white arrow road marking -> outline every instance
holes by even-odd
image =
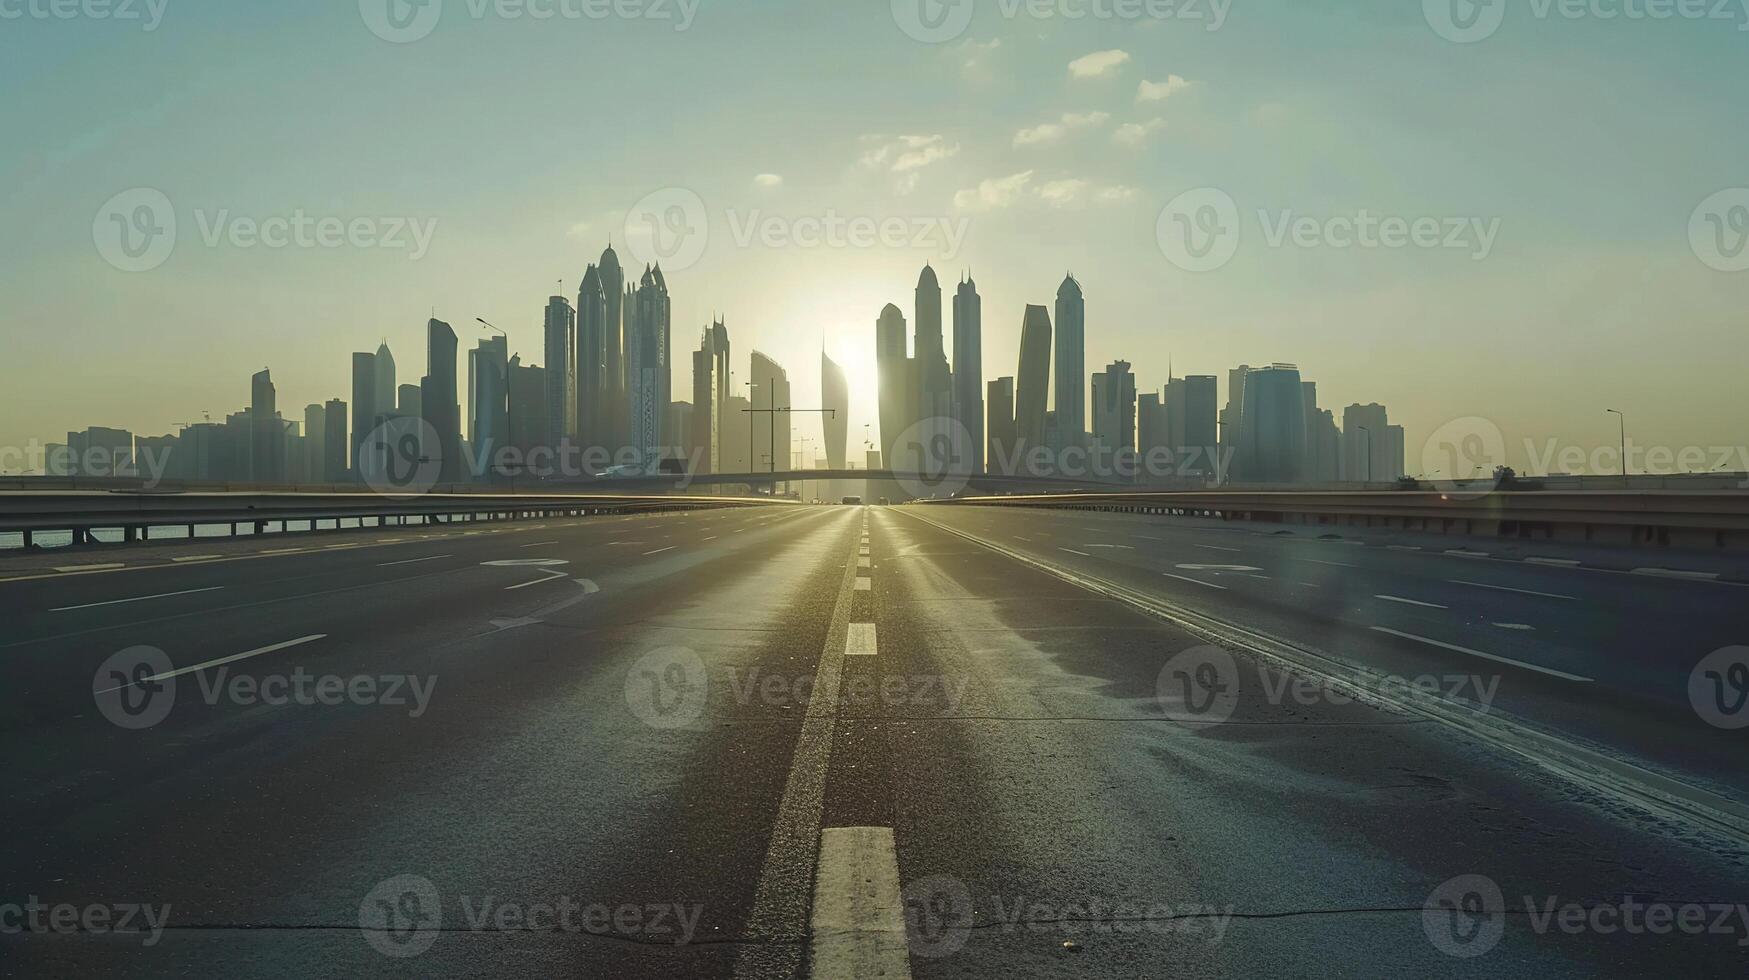
[[[535,585],[542,584],[558,579],[566,578],[564,573],[542,568],[541,573],[545,578],[538,579],[507,587],[503,590],[508,591],[517,590]]]
[[[490,622],[499,632],[539,624],[559,612],[581,601],[588,596],[600,592],[600,588],[594,581],[582,578],[573,580],[581,588],[580,592],[570,597],[535,611],[524,617],[513,619],[497,619]]]

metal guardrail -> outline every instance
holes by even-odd
[[[1699,547],[1749,547],[1749,493],[1698,491],[1546,491],[1496,492],[1472,496],[1433,492],[1198,492],[1075,494],[959,498],[938,503],[1086,510],[1331,526],[1353,526],[1448,534],[1622,544]]]
[[[36,533],[55,531],[71,532],[74,544],[91,543],[93,530],[121,531],[125,542],[148,539],[151,527],[188,527],[192,538],[194,526],[230,526],[233,535],[244,525],[261,534],[276,523],[281,531],[319,530],[324,522],[357,521],[362,528],[414,524],[659,512],[745,506],[775,502],[770,498],[564,494],[526,495],[463,493],[432,493],[400,498],[365,492],[335,493],[161,493],[0,491],[0,532],[22,533],[25,547],[31,547]]]

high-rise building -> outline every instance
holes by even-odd
[[[1394,479],[1392,463],[1389,454],[1388,415],[1385,407],[1376,403],[1365,404],[1353,404],[1344,409],[1341,480],[1349,482],[1379,482]]]
[[[1269,367],[1249,371],[1245,379],[1245,393],[1242,412],[1242,438],[1235,464],[1239,479],[1250,482],[1273,483],[1292,483],[1302,480],[1305,469],[1305,441],[1307,429],[1299,369],[1293,365],[1276,364]]]
[[[469,440],[474,454],[490,463],[498,451],[509,445],[508,338],[500,335],[479,341],[475,350],[469,352]]]
[[[1388,467],[1382,474],[1386,479],[1394,481],[1405,475],[1405,433],[1403,427],[1395,424],[1386,426],[1385,450],[1382,458]],[[1485,476],[1490,474],[1477,472],[1475,475]]]
[[[313,403],[306,406],[304,413],[304,471],[311,482],[326,482],[328,478],[326,470],[326,407],[320,403]]]
[[[573,344],[579,344],[580,331],[576,315],[565,296],[551,296],[544,312],[543,349],[547,368],[545,376],[547,385],[544,400],[547,412],[544,427],[553,447],[557,447],[575,429],[580,388],[575,373],[578,369]]]
[[[1046,415],[1050,381],[1052,328],[1049,311],[1043,306],[1027,305],[1023,320],[1018,369],[1015,379],[1015,437],[1019,446],[1026,452],[1045,444]]]
[[[1188,376],[1169,383],[1170,423],[1176,464],[1184,475],[1212,478],[1226,470],[1226,464],[1219,461],[1218,380],[1216,376]]]
[[[888,304],[882,311],[876,325],[876,359],[878,383],[879,445],[885,458],[892,459],[894,444],[913,423],[916,403],[914,362],[907,355],[906,323],[903,315],[896,305]]]
[[[276,390],[271,380],[270,371],[264,369],[252,377],[252,394],[250,410],[250,480],[262,484],[274,484],[286,482],[286,434],[276,405]]]
[[[634,325],[626,334],[625,367],[631,435],[630,445],[637,449],[647,465],[653,466],[664,445],[664,425],[671,396],[672,371],[669,359],[671,300],[659,266],[644,271],[632,304]]]
[[[348,458],[349,466],[357,473],[360,468],[360,450],[368,436],[376,425],[376,407],[378,403],[375,386],[376,382],[375,355],[356,351],[352,356],[352,386],[353,426],[350,452]]]
[[[751,448],[752,431],[762,418],[748,411],[753,407],[748,398],[732,394],[724,402],[723,422],[719,427],[719,453],[720,471],[727,473],[752,473],[757,468],[752,464]]]
[[[108,477],[130,476],[135,473],[134,460],[134,436],[131,431],[94,426],[80,432],[68,432],[67,443],[71,458],[70,476]]]
[[[982,378],[981,326],[981,300],[974,282],[968,274],[957,288],[953,303],[953,352],[954,416],[965,428],[969,435],[973,454],[972,472],[983,472],[985,468],[985,437],[984,384]]]
[[[1058,430],[1062,435],[1063,445],[1075,445],[1082,441],[1087,430],[1085,387],[1088,379],[1085,363],[1085,301],[1079,284],[1071,274],[1060,285],[1056,300],[1055,343],[1056,394],[1054,406]]]
[[[1308,456],[1306,480],[1311,483],[1326,484],[1337,482],[1340,478],[1341,452],[1341,437],[1331,410],[1315,409],[1307,446]]]
[[[991,473],[1012,473],[1015,460],[1017,436],[1015,426],[1015,381],[1013,377],[1003,377],[988,383],[985,402],[987,415],[986,470]]]
[[[757,469],[786,469],[791,461],[790,416],[786,411],[760,412],[752,431],[753,460]],[[774,360],[761,352],[755,350],[751,356],[751,373],[754,384],[751,408],[781,411],[792,407],[790,385],[786,370]]]
[[[528,460],[535,449],[551,445],[547,433],[546,390],[546,370],[540,367],[522,365],[520,355],[514,355],[507,364],[509,399],[509,443],[516,447],[524,460]]]
[[[434,318],[428,322],[427,372],[422,381],[422,403],[423,419],[435,434],[438,445],[425,447],[425,454],[439,462],[438,479],[445,483],[459,482],[463,478],[464,470],[461,443],[460,413],[457,389],[457,337],[449,324]]]
[[[1137,407],[1137,450],[1145,457],[1158,451],[1170,451],[1172,445],[1170,436],[1169,415],[1162,393],[1150,391],[1139,393]],[[1166,391],[1170,392],[1170,382]]]
[[[934,270],[927,263],[919,277],[915,292],[914,353],[917,376],[917,404],[914,421],[952,418],[953,412],[953,381],[945,353],[942,308],[942,291]]]
[[[422,418],[421,393],[421,387],[416,384],[403,384],[399,386],[397,414],[407,418]]]
[[[571,360],[573,377],[566,381],[568,403],[574,390],[575,409],[568,429],[584,447],[599,448],[609,443],[604,417],[606,408],[606,347],[608,335],[607,304],[598,267],[592,264],[587,267],[580,286],[575,318],[575,348]],[[547,355],[548,368],[555,363],[550,350]]]
[[[668,403],[665,414],[664,430],[667,434],[664,440],[668,443],[664,448],[675,457],[686,461],[690,466],[696,448],[692,440],[695,418],[695,408],[693,402],[677,401]]]
[[[372,411],[374,417],[390,416],[397,413],[396,396],[398,391],[396,362],[385,340],[379,346],[374,359],[375,379],[374,388],[377,398]]]
[[[719,355],[718,344],[727,345],[727,330],[720,320],[703,329],[699,349],[693,352],[693,405],[690,440],[695,458],[695,472],[702,474],[723,472],[723,429],[730,421],[724,415],[728,393],[728,378],[723,366],[727,358]]]
[[[322,442],[323,452],[321,471],[327,483],[340,483],[346,479],[348,472],[347,437],[347,425],[348,405],[344,400],[332,399],[325,404],[323,412],[324,433]]]
[[[603,405],[597,444],[613,453],[628,443],[623,424],[626,400],[624,361],[623,357],[626,296],[629,287],[615,251],[609,246],[601,255],[597,268],[603,299],[602,371],[603,375],[601,398]]]
[[[849,385],[845,370],[822,350],[821,367],[823,407],[830,411],[823,418],[824,449],[829,470],[846,470],[848,463],[848,444],[850,401]]]
[[[1104,372],[1093,375],[1094,437],[1102,449],[1117,452],[1126,450],[1133,453],[1136,448],[1136,406],[1137,400],[1136,381],[1129,362],[1119,360],[1111,363]]]
[[[1219,417],[1219,440],[1224,450],[1236,460],[1240,448],[1244,443],[1243,434],[1246,378],[1251,370],[1250,365],[1242,365],[1228,371],[1228,400]]]

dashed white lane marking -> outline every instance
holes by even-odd
[[[1418,552],[1423,550],[1420,546],[1398,545],[1386,545],[1387,550],[1414,552]]]
[[[1063,547],[1059,547],[1059,549],[1057,550],[1084,557],[1092,557],[1089,553]]]
[[[1400,597],[1380,594],[1374,596],[1374,598],[1386,601],[1422,607],[1438,609],[1449,609],[1447,606]]]
[[[1636,568],[1631,570],[1632,574],[1656,577],[1692,580],[1705,581],[1717,580],[1721,573],[1679,570],[1659,568]]]
[[[452,555],[437,555],[386,563],[381,563],[376,567],[392,567],[402,565],[427,562],[444,558],[455,557]]]
[[[98,564],[67,566],[57,566],[53,569],[58,572],[82,572],[118,569],[126,567],[124,563],[111,563],[107,564]]]
[[[225,657],[218,658],[198,664],[161,673],[96,693],[111,693],[136,684],[159,681],[250,658],[291,648],[326,638],[327,634],[315,634]]]
[[[872,559],[868,557],[858,557],[858,569],[868,569],[872,568]]]
[[[1577,601],[1577,597],[1567,595],[1536,591],[1483,583],[1460,580],[1447,580],[1454,584],[1463,585],[1491,590],[1509,592],[1533,596],[1557,599]]]
[[[558,541],[545,541],[518,546],[521,548],[529,548],[546,546],[558,544]]]
[[[1227,587],[1186,576],[1178,575],[1171,573],[1161,573],[1166,577],[1196,584],[1209,588],[1219,590],[1226,590]]]
[[[872,591],[872,579],[865,577],[858,577],[855,586],[855,591]]]
[[[1131,550],[1135,550],[1132,546],[1113,544],[1084,544],[1083,547],[1098,549],[1108,549]]]
[[[1031,539],[1025,537],[1019,536],[1014,536],[1015,540],[1024,542],[1031,543]]]
[[[1447,549],[1443,553],[1450,556],[1469,558],[1486,558],[1490,557],[1489,553],[1462,549]]]
[[[1308,558],[1298,558],[1294,560],[1330,566],[1348,568],[1354,568],[1358,566],[1348,563]]]
[[[702,539],[705,541],[717,540],[718,536],[714,535]]]
[[[196,555],[177,557],[171,559],[172,563],[185,563],[214,560],[224,556],[216,555]]]
[[[1192,546],[1194,547],[1206,550],[1213,550],[1234,553],[1239,553],[1242,549],[1219,546],[1197,544]]]
[[[1582,563],[1578,560],[1535,557],[1528,557],[1524,559],[1525,563],[1558,567],[1577,567]]]
[[[1429,638],[1374,625],[1371,630],[1405,639],[1497,662],[1506,664],[1576,682],[1593,682],[1591,678],[1508,658]]]
[[[893,830],[885,827],[839,827],[822,829],[813,901],[810,949],[811,975],[823,978],[880,978],[906,980],[911,977],[903,905]]]
[[[1499,628],[1517,631],[1534,631],[1534,627],[1528,624],[1510,623],[1494,623],[1493,625]]]
[[[873,623],[851,623],[847,630],[845,656],[877,656],[877,645],[876,628]]]
[[[154,599],[216,591],[225,587],[219,586],[128,598],[54,608],[48,611],[55,612],[70,611],[143,601]]]
[[[677,546],[669,546],[644,553],[645,557],[657,555],[670,551],[676,550]]]

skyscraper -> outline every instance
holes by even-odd
[[[626,281],[617,256],[610,245],[601,255],[597,269],[603,297],[602,370],[603,377],[601,395],[603,407],[597,437],[599,445],[613,452],[627,443],[622,427],[626,399],[623,357],[623,334]]]
[[[526,461],[535,448],[551,445],[547,433],[546,388],[546,370],[540,366],[522,366],[520,354],[511,358],[507,366],[509,398],[509,439]],[[535,478],[544,474],[526,474]]]
[[[374,387],[377,399],[372,409],[373,416],[378,417],[394,415],[396,411],[397,377],[396,362],[385,340],[379,346],[374,358],[375,378]]]
[[[475,455],[485,460],[489,466],[497,453],[510,444],[508,373],[508,339],[500,335],[480,340],[469,356],[469,441]]]
[[[356,352],[352,356],[352,386],[353,426],[349,464],[356,473],[359,469],[360,459],[360,449],[375,426],[376,407],[378,403],[375,387],[376,379],[375,354]]]
[[[422,403],[423,419],[435,434],[438,445],[425,447],[425,455],[439,462],[439,481],[447,483],[459,482],[464,471],[461,449],[460,412],[457,397],[457,337],[449,324],[434,318],[428,322],[428,355],[427,372],[422,381]]]
[[[668,347],[671,337],[670,318],[671,302],[661,270],[646,268],[635,294],[633,328],[626,335],[626,368],[631,426],[631,446],[636,447],[646,464],[653,466],[664,441],[664,425],[671,396],[671,368],[668,358]]]
[[[1047,409],[1051,351],[1052,329],[1049,311],[1043,306],[1028,305],[1024,313],[1015,396],[1015,423],[1017,444],[1027,451],[1045,444],[1045,417]]]
[[[1249,371],[1245,379],[1242,434],[1235,466],[1240,480],[1267,483],[1292,483],[1302,479],[1304,473],[1306,426],[1300,373],[1296,366],[1276,363],[1269,367]]]
[[[543,344],[546,364],[544,401],[547,414],[543,425],[550,445],[556,447],[564,442],[566,436],[574,433],[577,415],[574,409],[579,400],[580,385],[577,380],[578,361],[573,355],[573,347],[581,333],[576,315],[565,296],[550,296],[544,313]]]
[[[970,436],[973,455],[973,472],[983,472],[985,465],[985,437],[984,384],[982,378],[981,328],[981,298],[969,274],[958,286],[953,302],[953,351],[954,417],[963,425]]]
[[[788,469],[791,463],[790,415],[783,412],[761,412],[752,428],[753,459],[756,469]],[[790,385],[786,370],[774,360],[761,352],[753,351],[750,366],[754,386],[751,407],[755,409],[786,409],[792,407]]]
[[[917,407],[913,421],[951,418],[953,413],[953,381],[945,353],[942,310],[942,291],[934,270],[927,263],[920,275],[915,292],[914,354],[917,374]]]
[[[347,424],[348,406],[344,400],[332,399],[325,404],[323,414],[324,424],[322,474],[325,481],[331,483],[339,483],[345,480],[348,472],[347,439],[348,428]]]
[[[1093,435],[1103,449],[1116,452],[1127,451],[1133,452],[1136,447],[1136,406],[1137,396],[1135,379],[1130,362],[1113,361],[1105,371],[1093,375],[1093,401],[1095,409]]]
[[[285,429],[280,420],[276,402],[276,390],[269,371],[265,369],[252,377],[252,394],[250,410],[250,479],[257,483],[269,484],[284,482],[286,455]]]
[[[824,447],[828,468],[836,470],[847,469],[850,398],[847,377],[843,368],[822,351],[821,366],[823,408],[830,410],[830,414],[823,416]]]
[[[988,472],[1008,474],[1013,471],[1012,463],[1016,452],[1015,411],[1015,381],[1013,377],[1003,377],[989,383],[987,387],[987,446],[986,459]]]
[[[422,418],[422,394],[421,387],[416,384],[401,384],[399,388],[397,414],[403,417],[412,418]]]
[[[1349,482],[1369,482],[1393,479],[1391,462],[1389,458],[1388,413],[1383,405],[1373,403],[1365,405],[1353,404],[1345,409],[1343,419],[1342,480]],[[1464,478],[1468,474],[1458,474],[1455,478]]]
[[[879,444],[884,459],[891,459],[895,442],[914,421],[912,416],[915,410],[913,361],[907,356],[906,323],[902,313],[896,305],[888,304],[882,311],[876,325],[876,359],[878,379]]]
[[[305,453],[304,470],[310,482],[325,482],[329,480],[326,465],[326,407],[320,403],[313,403],[306,406],[304,413],[304,447]]]
[[[1217,376],[1188,376],[1169,385],[1172,417],[1171,425],[1177,464],[1185,475],[1198,475],[1209,479],[1226,470],[1226,464],[1219,461],[1218,403]]]
[[[575,347],[571,370],[575,377],[565,382],[575,393],[575,413],[567,428],[584,447],[604,447],[608,441],[604,416],[607,373],[605,363],[608,328],[606,300],[598,268],[591,263],[582,278],[575,315]],[[546,357],[549,368],[556,363],[549,352]]]
[[[1065,446],[1080,444],[1087,430],[1085,387],[1088,380],[1085,364],[1085,303],[1081,287],[1072,275],[1067,276],[1059,288],[1056,300],[1055,353],[1056,393],[1054,406],[1058,428]]]

